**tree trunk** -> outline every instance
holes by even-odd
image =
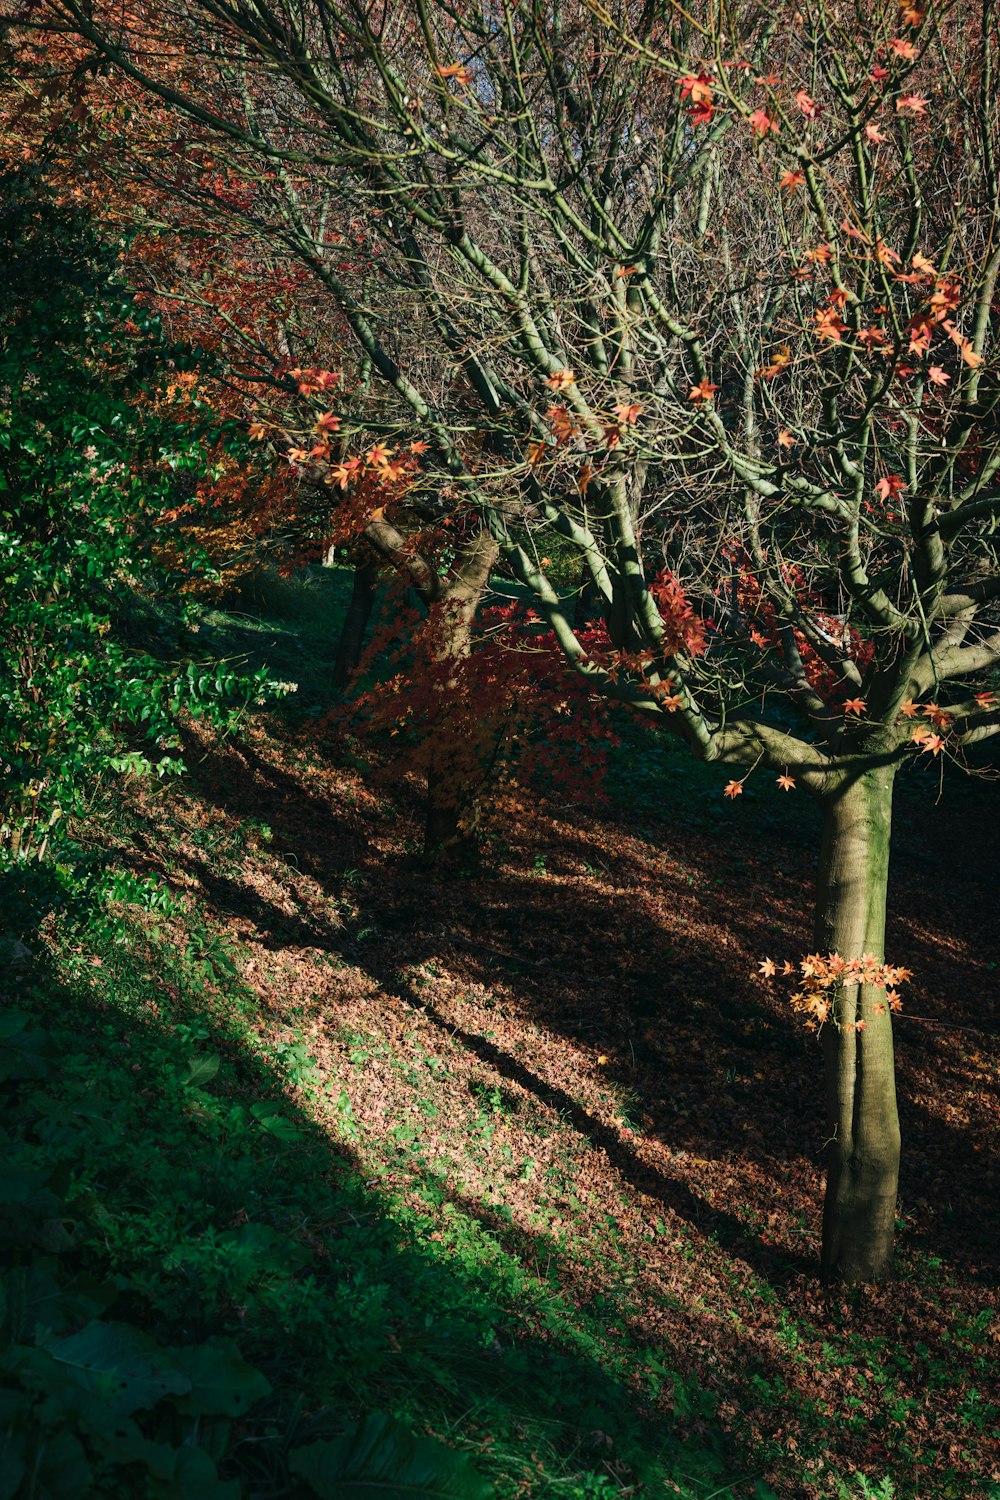
[[[468,694],[470,685],[464,674],[471,644],[470,621],[451,601],[435,608],[437,635],[434,650],[435,667],[440,674],[434,688],[440,703],[424,745],[426,761],[426,791],[424,855],[427,860],[442,867],[473,863],[478,853],[481,801],[486,779],[480,717],[470,720]]]
[[[841,988],[824,1031],[828,1136],[828,1172],[824,1207],[821,1269],[823,1280],[853,1283],[885,1280],[891,1278],[900,1144],[895,1085],[891,1018],[883,989],[868,986]],[[825,800],[817,899],[816,946],[821,953],[835,952],[848,959],[870,955],[884,961],[884,947],[893,770],[879,768],[845,781],[833,796]]]
[[[424,846],[425,857],[441,866],[470,863],[477,859],[479,829],[481,814],[480,779],[469,776],[464,768],[446,769],[432,762],[428,769]]]
[[[600,596],[589,569],[584,563],[573,606],[572,622],[574,629],[581,629],[600,616]]]
[[[456,560],[443,597],[432,605],[429,627],[436,635],[430,652],[438,670],[436,689],[442,708],[427,742],[427,793],[424,848],[425,857],[438,864],[469,862],[477,856],[481,798],[487,776],[482,739],[482,716],[475,712],[470,719],[469,684],[463,671],[472,651],[472,623],[500,548],[484,530],[471,539]]]
[[[355,565],[351,596],[336,651],[333,670],[333,686],[339,692],[343,691],[359,663],[363,647],[365,634],[374,604],[378,572],[377,560],[373,557],[364,557]]]

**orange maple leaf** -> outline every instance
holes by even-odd
[[[742,781],[736,780],[730,780],[727,784],[724,790],[724,796],[731,798],[735,798],[743,793],[743,785]]]
[[[784,791],[790,791],[795,789],[796,783],[794,778],[786,771],[776,779],[776,784]]]
[[[443,79],[452,78],[462,86],[467,86],[472,80],[473,75],[471,69],[466,65],[458,63],[453,63],[446,65],[438,65],[436,69],[437,75]]]
[[[860,229],[851,223],[850,219],[845,216],[839,226],[848,237],[861,242],[865,244],[869,243],[868,236]]]
[[[545,414],[553,429],[554,434],[560,441],[565,440],[572,436],[577,430],[567,407],[561,404],[549,407]]]
[[[814,315],[817,335],[821,338],[833,342],[839,342],[843,334],[849,331],[847,325],[832,308],[819,308]]]
[[[749,115],[748,122],[754,135],[760,139],[764,138],[769,132],[778,133],[779,129],[778,122],[764,108],[758,108]]]
[[[552,373],[547,377],[546,384],[554,390],[559,391],[564,390],[575,384],[575,374],[570,368],[562,368]]]
[[[882,501],[896,500],[906,488],[901,476],[893,474],[885,476],[878,481],[875,488]]]
[[[771,381],[778,375],[790,364],[792,355],[790,346],[786,344],[781,346],[773,352],[769,363],[757,370],[757,376],[767,381]]]
[[[859,716],[866,710],[866,703],[864,699],[857,697],[845,701],[843,706],[845,713],[848,713]]]
[[[686,74],[679,81],[682,99],[690,99],[692,104],[707,104],[712,100],[713,82],[711,76],[703,72],[698,75]]]
[[[713,394],[719,389],[719,386],[710,383],[707,377],[703,377],[699,383],[691,388],[688,399],[693,401],[700,402],[712,399]]]
[[[953,715],[947,710],[932,702],[924,706],[924,714],[933,724],[936,730],[946,730],[952,723]]]

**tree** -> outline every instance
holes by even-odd
[[[993,0],[938,9],[868,0],[854,6],[774,7],[503,0],[495,9],[427,0],[196,0],[182,7],[162,0],[138,10],[53,0],[31,23],[74,35],[102,67],[187,122],[171,148],[177,170],[208,141],[253,188],[254,213],[325,289],[377,379],[377,420],[428,441],[425,482],[451,511],[476,515],[556,635],[568,665],[595,691],[627,702],[710,761],[748,769],[726,789],[734,798],[757,766],[809,791],[822,812],[815,944],[852,965],[822,993],[830,1146],[822,1252],[825,1277],[876,1281],[890,1274],[899,1146],[883,948],[893,778],[911,760],[962,760],[967,747],[998,728],[991,694],[973,691],[1000,658],[1000,573],[992,532],[1000,500],[997,430],[997,20]],[[606,638],[584,642],[540,561],[548,530],[573,542],[599,602]],[[363,228],[379,292],[325,236],[330,204]]]

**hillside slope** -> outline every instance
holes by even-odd
[[[996,789],[903,788],[888,954],[916,972],[898,1030],[904,1150],[899,1283],[884,1289],[825,1295],[815,1283],[822,1128],[819,1043],[793,1023],[781,993],[753,980],[761,956],[798,958],[809,946],[811,808],[768,788],[724,805],[717,777],[635,734],[619,752],[603,810],[506,791],[492,813],[483,870],[472,878],[435,879],[417,860],[418,790],[350,741],[322,739],[308,717],[258,720],[227,744],[192,736],[187,780],[170,788],[140,786],[93,835],[161,895],[55,944],[51,968],[28,977],[20,996],[75,1036],[75,1075],[114,1107],[77,1122],[102,1216],[100,1256],[130,1286],[141,1316],[206,1334],[233,1334],[279,1393],[266,1421],[296,1424],[321,1406],[386,1410],[471,1452],[502,1498],[715,1495],[963,1497],[1000,1494],[990,1368],[997,1351],[996,1150],[1000,1134],[996,927],[984,919],[1000,856]],[[238,1477],[267,1491],[251,1422],[239,1453]]]

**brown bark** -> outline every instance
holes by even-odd
[[[853,1283],[888,1280],[892,1274],[900,1137],[895,1088],[892,1024],[883,989],[870,986],[844,987],[834,999],[834,1013],[824,1029],[828,1138],[821,1269],[823,1280]],[[848,959],[871,955],[883,961],[893,774],[893,769],[876,769],[844,781],[836,793],[825,800],[817,902],[816,943],[819,952],[835,952]]]
[[[358,667],[364,643],[365,634],[374,605],[378,572],[378,567],[375,557],[361,557],[355,564],[351,595],[335,655],[332,677],[335,690],[341,693]]]
[[[498,543],[485,531],[480,531],[464,548],[445,583],[443,595],[432,608],[431,628],[436,631],[435,656],[444,669],[438,688],[443,704],[427,748],[427,795],[424,847],[425,856],[436,863],[462,863],[476,858],[481,812],[480,799],[487,773],[482,744],[470,731],[469,704],[461,698],[462,687],[459,666],[471,653],[473,620],[499,552]],[[454,664],[454,675],[447,669]]]
[[[464,774],[454,768],[443,774],[433,762],[428,766],[424,846],[425,857],[439,865],[462,864],[474,861],[478,855],[478,837],[481,818],[481,801],[482,777],[472,774]]]

